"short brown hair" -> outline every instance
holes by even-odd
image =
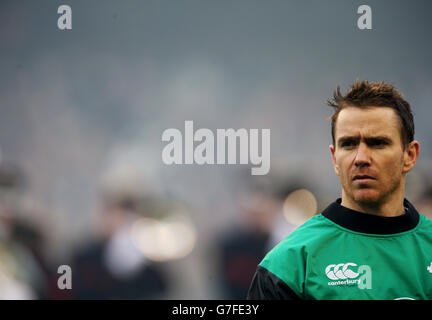
[[[402,143],[404,148],[409,143],[414,140],[414,132],[415,132],[413,116],[410,105],[403,97],[403,96],[394,86],[384,82],[373,82],[356,80],[349,90],[342,96],[340,86],[337,86],[332,99],[327,100],[327,104],[335,109],[333,114],[330,118],[331,122],[333,144],[335,144],[335,127],[337,118],[339,113],[343,108],[350,107],[389,107],[394,109],[399,118],[401,124],[400,128]]]

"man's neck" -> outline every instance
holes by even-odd
[[[386,217],[391,217],[403,215],[405,211],[403,204],[404,199],[403,195],[389,201],[381,202],[358,202],[352,200],[346,196],[342,192],[342,200],[341,205],[347,208],[363,213]]]

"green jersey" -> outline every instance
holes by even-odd
[[[248,293],[248,299],[402,299],[432,299],[432,221],[417,212],[413,205],[404,199],[405,214],[394,217],[382,217],[358,212],[339,205],[342,201],[338,199],[318,215],[308,220],[269,252],[259,265]]]

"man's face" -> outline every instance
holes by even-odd
[[[330,145],[335,172],[340,178],[342,186],[342,200],[349,204],[354,204],[362,206],[373,206],[382,204],[393,199],[395,195],[403,197],[405,173],[412,169],[418,154],[418,144],[415,140],[417,152],[413,158],[411,145],[404,150],[402,143],[398,117],[394,110],[388,107],[370,107],[366,108],[348,107],[341,110],[336,121],[335,140],[335,146]]]

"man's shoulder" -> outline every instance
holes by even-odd
[[[281,280],[293,290],[296,294],[300,296],[303,289],[301,285],[304,281],[307,256],[326,244],[328,239],[330,239],[336,230],[335,224],[320,214],[309,219],[295,230],[271,250],[260,263],[260,266]]]
[[[260,265],[265,267],[267,265],[272,264],[276,261],[285,261],[300,260],[317,246],[319,246],[325,243],[326,239],[332,236],[335,231],[335,224],[320,214],[309,219],[273,248],[266,256]]]
[[[318,241],[322,241],[325,237],[335,231],[335,225],[328,219],[321,214],[319,214],[311,218],[304,223],[296,229],[288,236],[277,245],[275,246],[273,250],[281,250],[291,248],[296,248],[308,246],[313,244]]]
[[[418,215],[420,216],[419,223],[419,231],[422,232],[423,232],[432,238],[432,220],[424,215],[420,214]]]

